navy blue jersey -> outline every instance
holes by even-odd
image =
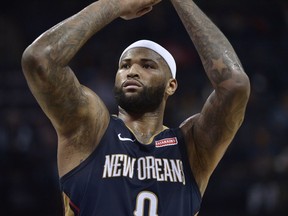
[[[179,128],[171,129],[166,129],[154,137],[153,141],[149,145],[138,142],[133,134],[125,125],[123,121],[115,117],[111,117],[108,128],[95,151],[82,163],[60,179],[61,188],[63,192],[65,212],[65,216],[71,216],[75,215],[84,216],[192,216],[199,211],[201,200],[201,196],[197,185],[192,174],[188,160],[183,136]]]

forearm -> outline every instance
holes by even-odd
[[[227,39],[218,28],[197,6],[192,0],[171,0],[199,54],[206,73],[215,90],[209,96],[200,113],[189,119],[181,126],[187,138],[187,146],[191,149],[189,157],[191,161],[191,165],[194,176],[202,194],[203,194],[207,186],[210,176],[223,156],[244,119],[244,115],[249,96],[250,88],[249,80],[243,69],[239,60],[233,48]]]
[[[22,58],[22,65],[23,71],[29,85],[30,89],[45,113],[52,120],[54,127],[68,129],[77,125],[71,123],[71,119],[76,122],[80,122],[83,117],[88,115],[89,111],[88,107],[93,103],[98,102],[90,91],[82,86],[80,84],[73,72],[68,65],[71,60],[88,39],[94,35],[98,31],[114,19],[119,16],[118,11],[116,6],[112,4],[113,0],[99,0],[83,9],[78,13],[49,29],[37,38],[24,52]],[[96,107],[100,110],[100,101]]]
[[[242,79],[246,82],[246,75],[243,70],[240,62],[233,48],[227,39],[214,23],[204,14],[192,0],[171,0],[172,3],[183,23],[199,54],[205,70],[213,86],[216,90],[224,82],[229,79],[234,79],[238,81]]]
[[[45,55],[47,60],[51,63],[56,64],[59,66],[66,66],[79,50],[94,34],[100,30],[106,25],[118,17],[119,17],[119,10],[115,4],[113,4],[113,1],[103,1],[101,0],[91,4],[76,14],[56,25],[42,34],[42,35],[35,40],[28,49],[32,49],[32,52],[38,56],[42,56]]]

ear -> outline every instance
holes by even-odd
[[[171,78],[167,83],[166,89],[166,93],[170,96],[173,95],[176,90],[178,86],[177,80],[173,78]]]

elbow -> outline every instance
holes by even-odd
[[[246,73],[242,72],[240,75],[239,73],[237,77],[234,81],[234,84],[232,88],[234,93],[237,95],[241,96],[242,98],[246,98],[247,102],[248,101],[250,94],[251,88],[250,84],[250,80]]]
[[[228,95],[233,98],[242,98],[248,101],[250,94],[250,82],[249,78],[245,72],[243,71],[236,71],[238,72],[234,73],[233,74],[230,78],[223,82],[215,89],[220,95],[223,94],[228,96]]]
[[[250,84],[250,80],[246,73],[243,72],[240,83],[240,88],[243,92],[247,94],[248,97],[250,94],[251,87]]]
[[[44,75],[47,67],[48,61],[47,57],[47,53],[44,48],[40,48],[34,44],[29,45],[24,51],[22,55],[21,62],[22,69],[25,76],[31,76],[31,74],[35,75],[36,74],[40,75]]]

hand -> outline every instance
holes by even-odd
[[[140,17],[149,12],[152,10],[154,5],[158,4],[161,0],[118,0],[118,3],[121,4],[121,8],[123,8],[123,10],[120,17],[123,19],[128,20]]]

